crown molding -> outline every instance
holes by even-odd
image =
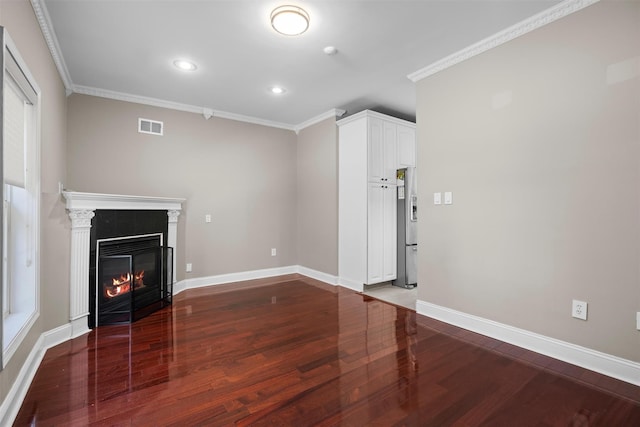
[[[45,40],[57,69],[65,88],[68,97],[72,92],[72,81],[67,67],[61,52],[61,50],[49,15],[44,0],[30,0],[33,9]]]
[[[428,66],[406,76],[415,83],[423,79],[482,53],[499,46],[527,33],[567,16],[601,0],[566,0],[558,4],[497,33],[467,47]]]
[[[214,117],[227,119],[260,125],[288,130],[295,131],[295,126],[293,125],[237,114],[214,110],[208,108],[174,102],[155,98],[147,97],[91,87],[78,85],[73,85],[73,92],[75,93],[99,97],[128,102],[146,105],[186,112],[201,114],[207,119]]]
[[[215,111],[214,116],[216,117],[239,121],[249,123],[271,127],[294,131],[295,131],[295,126],[289,124],[267,120],[254,117],[221,111]]]
[[[295,126],[294,129],[297,134],[302,130],[308,127],[330,118],[341,117],[346,113],[346,110],[340,109],[335,109],[335,108],[326,112],[314,117]]]

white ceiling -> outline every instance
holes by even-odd
[[[294,126],[335,108],[343,109],[352,114],[367,108],[409,119],[415,118],[416,89],[407,75],[557,4],[559,0],[448,0],[444,1],[422,0],[309,0],[257,1],[243,0],[157,1],[75,0],[40,0],[35,2],[46,6],[62,60],[66,65],[71,88],[81,92],[90,88],[162,100]],[[301,36],[289,37],[278,34],[269,26],[270,11],[281,4],[293,4],[303,7],[311,16],[310,29]],[[171,63],[178,58],[189,58],[199,66],[195,72],[178,71]],[[288,91],[279,97],[269,93],[268,88],[274,85],[283,86]],[[322,49],[330,44],[338,49],[338,54],[328,57]]]

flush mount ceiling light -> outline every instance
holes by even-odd
[[[274,30],[284,35],[293,36],[302,34],[308,29],[310,19],[308,13],[301,8],[296,6],[287,5],[285,6],[281,6],[273,10],[271,14],[271,23]]]
[[[287,91],[284,88],[276,86],[274,86],[270,88],[270,92],[274,94],[279,95],[283,94]]]
[[[193,71],[197,69],[197,67],[195,63],[185,60],[176,60],[172,63],[179,69],[185,71]]]

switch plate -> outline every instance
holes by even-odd
[[[587,321],[587,313],[588,303],[583,301],[575,300],[573,300],[572,305],[572,316],[579,319]]]
[[[637,312],[636,321],[636,329],[640,331],[640,312]]]
[[[207,223],[211,223],[212,219],[211,214],[206,214],[205,217],[205,222]]]
[[[277,252],[276,248],[271,248],[271,256],[276,256]]]
[[[441,205],[442,203],[442,194],[439,192],[435,192],[433,195],[433,201],[434,205]]]
[[[452,203],[452,192],[445,192],[444,195],[444,204],[449,205],[453,204]]]
[[[186,266],[186,272],[192,272],[192,263],[187,263]]]

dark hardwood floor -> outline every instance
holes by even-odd
[[[440,322],[354,292],[294,275],[275,279],[188,290],[175,297],[173,307],[155,313],[131,325],[101,327],[84,336],[57,346],[47,351],[15,422],[19,426],[215,426],[228,425],[335,426],[640,426],[640,388]]]

